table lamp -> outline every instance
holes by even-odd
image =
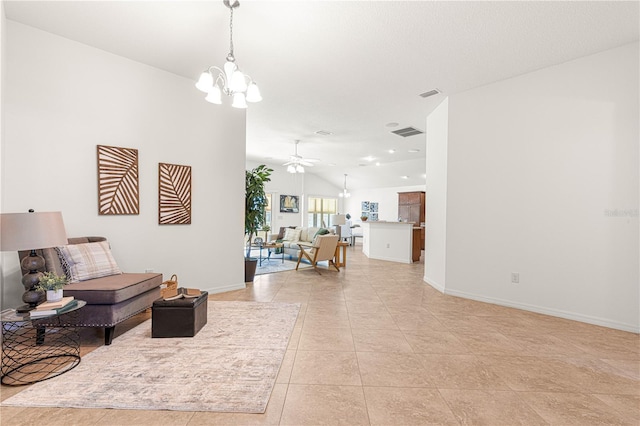
[[[335,226],[336,228],[336,235],[340,236],[339,237],[339,241],[341,238],[341,230],[340,225],[345,225],[346,223],[346,215],[340,214],[335,214],[330,216],[331,224]]]
[[[16,312],[27,312],[35,308],[42,297],[42,293],[34,289],[43,273],[39,271],[45,267],[45,260],[36,253],[36,249],[40,249],[66,245],[68,242],[61,212],[35,212],[30,209],[28,213],[0,213],[0,251],[17,251],[30,250],[29,256],[25,256],[21,262],[21,267],[28,271],[22,278],[22,283],[25,289],[22,300],[27,304],[16,308]]]

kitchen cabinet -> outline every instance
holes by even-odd
[[[411,222],[415,223],[415,226],[421,228],[421,249],[424,250],[425,246],[425,227],[424,229],[426,200],[424,191],[417,191],[413,192],[402,192],[398,193],[398,218],[404,222]]]

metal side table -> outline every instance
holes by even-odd
[[[76,367],[80,362],[80,337],[76,326],[72,325],[76,323],[78,310],[87,305],[85,301],[78,300],[77,306],[66,312],[35,319],[31,319],[28,313],[17,313],[13,310],[6,310],[1,312],[2,336],[2,356],[0,370],[0,381],[3,385],[16,386],[29,384],[52,378],[62,374]]]

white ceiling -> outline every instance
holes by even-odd
[[[309,170],[342,187],[345,172],[349,174],[348,187],[387,187],[424,184],[425,162],[425,135],[403,138],[390,134],[389,121],[425,130],[426,116],[448,95],[636,41],[639,37],[639,2],[542,2],[332,1],[243,1],[234,14],[234,40],[236,60],[241,69],[259,83],[264,100],[247,109],[247,158],[261,162],[284,163],[294,151],[293,139],[300,139],[299,155],[322,160]],[[229,47],[229,11],[220,0],[210,1],[4,1],[7,18],[195,80],[201,71],[211,65],[222,66]],[[437,87],[443,94],[426,99],[417,96]],[[209,105],[212,114],[230,105]],[[318,130],[333,132],[331,136],[316,136]],[[408,149],[419,149],[419,153],[409,153]],[[194,96],[202,95],[194,88]]]

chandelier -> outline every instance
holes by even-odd
[[[340,198],[348,198],[352,195],[348,192],[346,184],[347,174],[344,174],[344,184],[343,191],[338,194]]]
[[[262,100],[261,94],[257,85],[249,76],[241,72],[235,62],[233,43],[233,10],[241,5],[238,0],[223,0],[224,5],[230,9],[230,50],[227,56],[225,64],[222,69],[216,66],[211,66],[201,74],[196,86],[201,91],[207,93],[205,100],[215,104],[222,104],[222,93],[233,97],[232,107],[239,108],[247,108],[247,102],[258,102]]]

